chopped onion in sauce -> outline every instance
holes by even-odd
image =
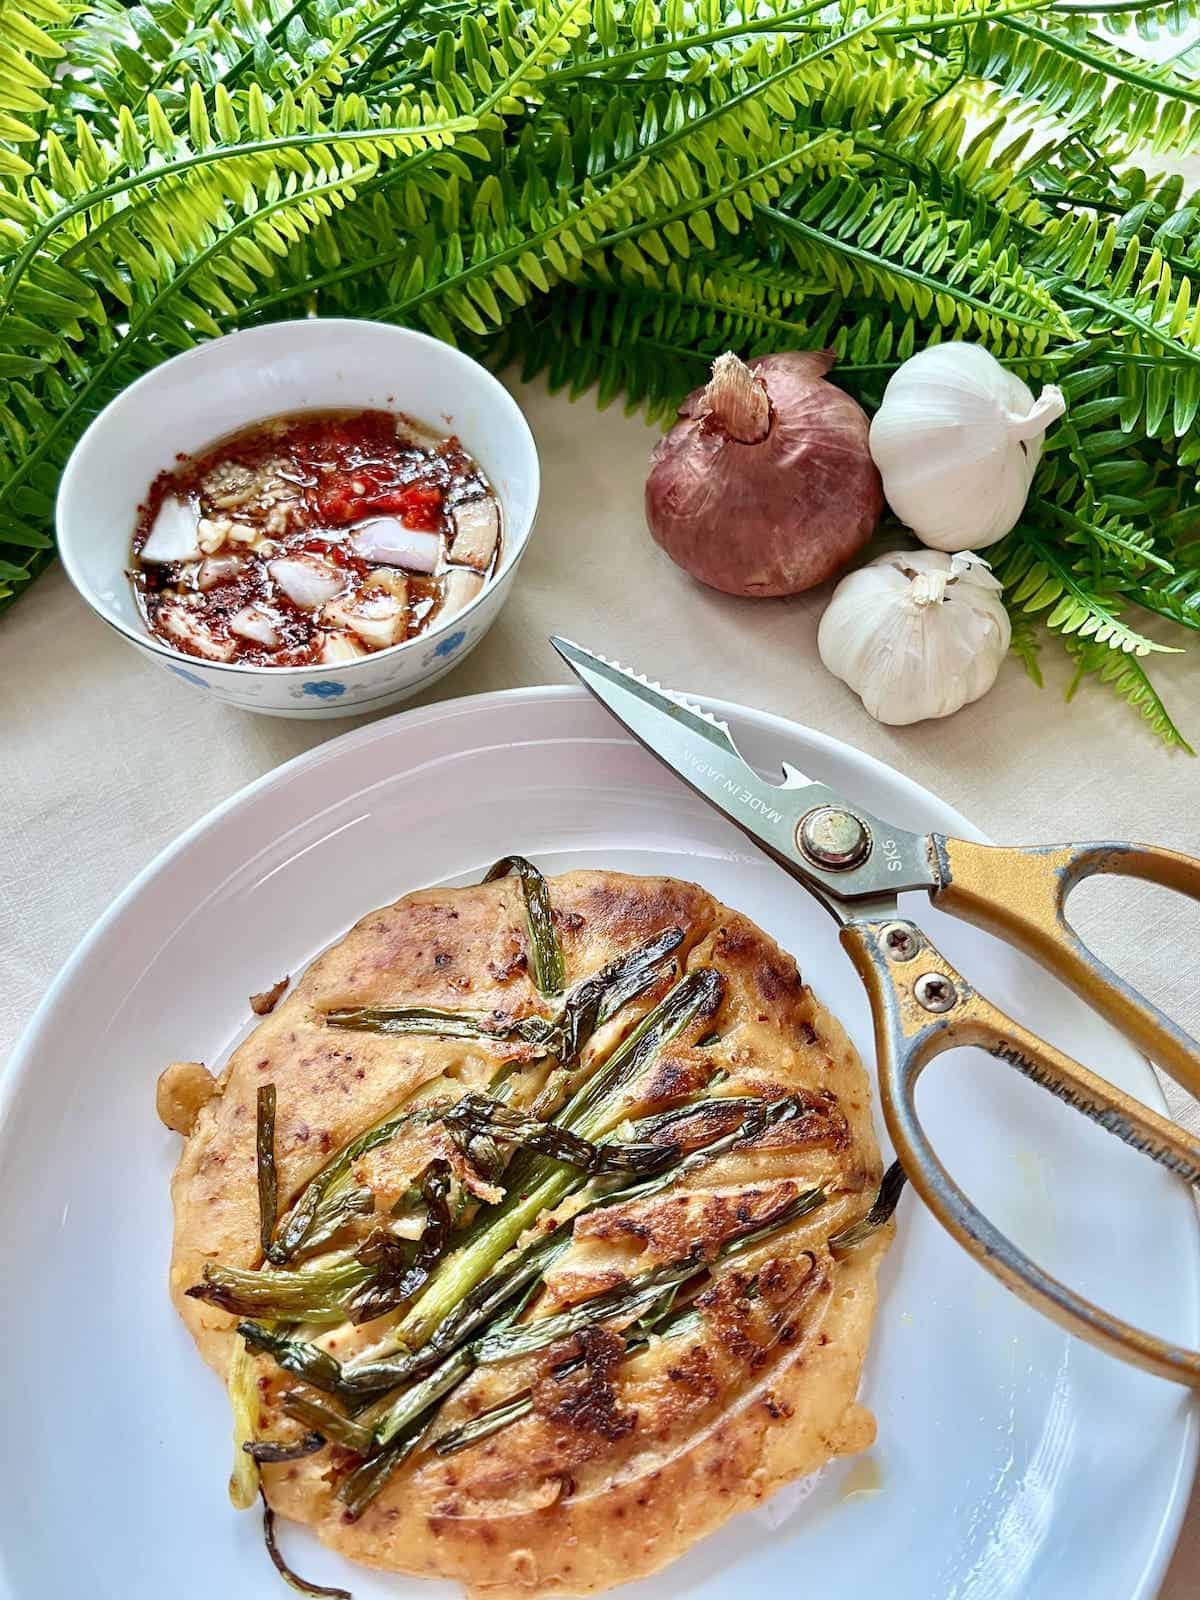
[[[368,653],[358,646],[352,638],[345,634],[327,634],[324,638],[320,653],[321,664],[336,665],[364,657]]]
[[[364,580],[363,591],[381,590],[393,595],[404,607],[408,602],[410,585],[408,579],[404,573],[394,567],[380,567],[372,570]]]
[[[237,612],[229,621],[231,631],[249,640],[260,643],[269,648],[276,648],[281,641],[278,625],[278,617],[265,605],[260,602],[254,602]]]
[[[228,661],[234,656],[236,647],[232,641],[220,639],[203,620],[193,614],[179,601],[162,605],[158,614],[159,623],[168,634],[188,646],[197,654],[211,660]]]
[[[152,564],[176,563],[199,559],[202,554],[198,537],[198,518],[194,507],[174,496],[168,496],[163,501],[148,537],[139,554],[142,561]]]
[[[497,503],[489,497],[470,501],[456,507],[453,513],[454,534],[449,553],[452,561],[469,566],[483,573],[491,564],[499,536],[499,517]]]
[[[404,638],[406,627],[405,604],[393,595],[382,591],[364,591],[355,596],[337,599],[327,604],[322,611],[323,622],[350,630],[373,649],[385,649]]]
[[[442,540],[438,534],[407,527],[398,517],[385,516],[371,519],[356,527],[347,540],[348,547],[359,557],[370,562],[383,562],[418,572],[433,573],[439,564]]]
[[[301,555],[293,557],[283,557],[269,561],[266,568],[273,580],[289,599],[301,609],[314,611],[343,591],[347,585],[346,575],[328,563],[314,556]]]
[[[439,617],[446,619],[464,609],[481,591],[484,581],[481,575],[466,567],[454,567],[447,571],[443,593],[443,602]]]
[[[196,577],[196,586],[204,592],[237,576],[244,566],[241,557],[233,554],[218,556],[211,556],[205,559],[199,567]]]

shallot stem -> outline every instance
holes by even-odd
[[[764,382],[735,354],[727,351],[713,361],[712,377],[704,392],[704,409],[729,437],[744,443],[756,443],[766,438],[771,426],[771,407]]]

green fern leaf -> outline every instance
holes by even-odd
[[[1092,675],[1131,705],[1145,720],[1152,732],[1167,746],[1178,748],[1191,756],[1196,753],[1176,724],[1147,675],[1141,660],[1126,654],[1117,654],[1103,646],[1087,640],[1070,639],[1065,647],[1076,662],[1076,673],[1066,693],[1067,700],[1072,701],[1084,676]]]

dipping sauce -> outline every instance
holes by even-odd
[[[133,533],[131,578],[148,628],[174,649],[212,661],[274,666],[344,663],[396,645],[467,606],[495,571],[501,547],[501,507],[484,474],[455,438],[439,435],[402,414],[368,411],[307,413],[271,419],[229,436],[197,457],[182,457],[152,482]]]

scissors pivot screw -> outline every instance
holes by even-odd
[[[938,1013],[949,1011],[957,1002],[958,996],[954,985],[944,975],[931,971],[919,977],[913,987],[913,993],[919,1004],[928,1011]]]
[[[882,941],[889,956],[898,961],[909,961],[917,952],[920,947],[918,938],[910,927],[902,923],[894,923],[886,926],[882,931]]]
[[[803,853],[817,865],[832,871],[848,870],[859,865],[869,854],[871,847],[870,833],[860,818],[850,811],[830,806],[820,806],[808,812],[800,821],[797,828],[797,842]]]

